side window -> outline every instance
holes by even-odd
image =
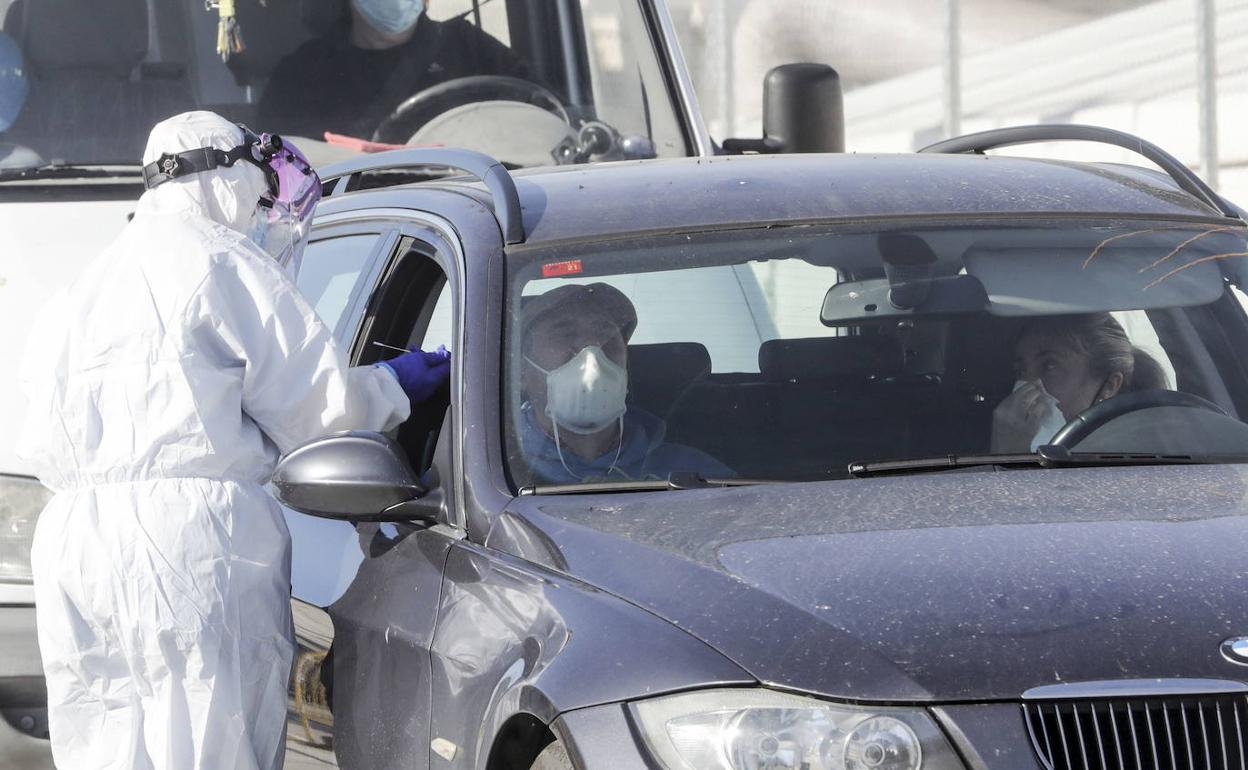
[[[465,19],[505,45],[511,45],[507,14],[507,4],[498,2],[474,2],[470,0],[440,0],[430,4],[430,18],[440,21],[446,21],[457,18]]]
[[[437,293],[432,313],[429,323],[419,344],[421,348],[428,350],[435,349],[439,346],[444,346],[449,350],[453,350],[453,335],[452,300],[449,284],[443,282]]]
[[[436,249],[431,244],[406,237],[400,246],[399,259],[390,266],[370,307],[360,347],[360,364],[388,359],[400,354],[394,348],[433,350],[443,344],[452,349],[454,327],[452,309],[453,292],[446,274],[435,257]],[[445,411],[449,407],[450,389],[446,388],[436,393],[421,405],[401,427],[397,437],[413,465],[422,472],[429,467]]]
[[[1177,387],[1176,373],[1174,365],[1165,349],[1161,345],[1158,334],[1146,312],[1142,310],[1131,310],[1127,311],[1116,311],[1111,314],[1122,326],[1132,343],[1154,359],[1160,366],[1166,378],[1167,387],[1172,389]]]
[[[379,234],[358,234],[323,239],[309,243],[306,248],[296,281],[300,290],[326,325],[336,330],[354,294],[357,286],[369,263],[378,239]]]

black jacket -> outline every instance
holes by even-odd
[[[422,16],[411,39],[401,46],[382,50],[359,49],[349,41],[349,25],[344,25],[323,36],[306,42],[274,68],[259,107],[257,124],[261,130],[322,139],[325,131],[368,139],[380,123],[405,99],[425,89],[453,79],[475,75],[503,75],[528,78],[527,66],[510,49],[463,18],[440,22]]]

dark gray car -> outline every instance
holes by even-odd
[[[333,640],[328,657],[303,633],[308,726],[329,733],[342,767],[797,769],[809,770],[1239,768],[1248,762],[1248,397],[1245,226],[1239,212],[1157,148],[1110,131],[1040,128],[972,136],[912,156],[798,155],[647,161],[511,173],[479,154],[409,150],[326,171],[331,181],[299,282],[361,365],[442,342],[454,351],[451,385],[395,434],[326,437],[287,456],[274,479],[285,504],[338,522],[293,514],[296,598],[327,609]],[[1103,140],[1140,148],[1165,170],[981,155],[998,145],[1046,137]],[[585,360],[583,398],[622,368],[628,378],[626,410],[604,426],[576,425],[556,399],[556,371],[576,354]],[[591,315],[612,322],[590,342],[547,326],[556,291],[581,297],[561,320],[571,328]]]

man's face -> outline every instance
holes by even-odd
[[[429,4],[405,0],[353,0],[351,4],[352,18],[351,40],[356,46],[368,50],[378,50],[392,48],[406,43],[412,38],[422,11]],[[379,22],[377,18],[385,18],[390,26]]]
[[[612,319],[600,313],[578,309],[576,313],[553,311],[539,319],[530,329],[524,344],[526,357],[543,370],[551,371],[563,365],[587,346],[598,345],[611,361],[627,369],[627,345],[618,326]],[[547,401],[546,390],[546,374],[526,362],[522,377],[525,398],[531,403],[537,414],[544,415]]]

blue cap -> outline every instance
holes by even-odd
[[[0,131],[6,131],[18,117],[26,99],[28,88],[21,52],[17,44],[6,33],[0,32]]]

